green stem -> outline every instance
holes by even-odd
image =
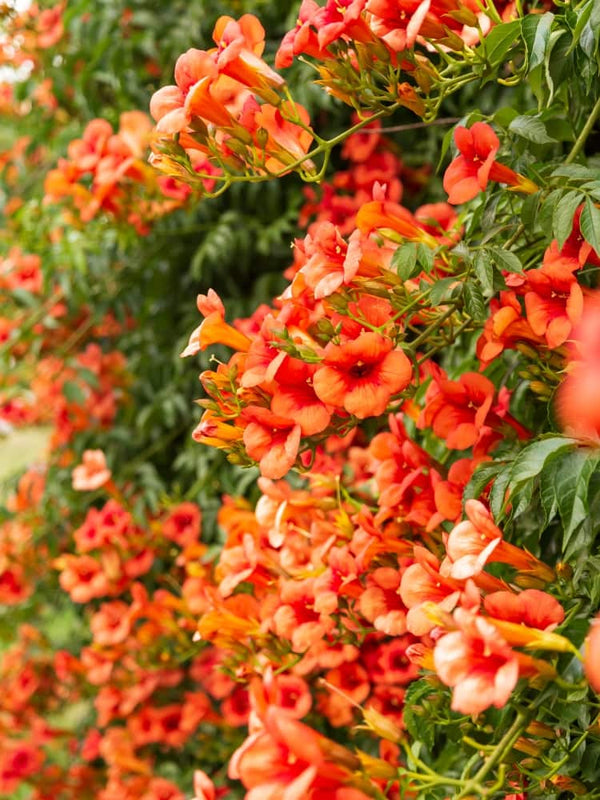
[[[461,793],[457,797],[458,800],[469,795],[475,790],[481,787],[481,783],[495,767],[512,749],[515,743],[526,727],[530,720],[532,712],[519,711],[515,720],[511,726],[506,732],[490,756],[485,761],[477,773],[464,787]]]
[[[599,97],[590,114],[585,124],[566,159],[564,164],[570,164],[575,159],[582,149],[586,141],[600,114],[600,97]]]
[[[454,314],[456,310],[455,306],[451,306],[446,312],[423,331],[414,341],[409,343],[411,347],[416,351],[420,344],[425,341],[449,319]]]

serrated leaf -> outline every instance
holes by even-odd
[[[472,282],[466,282],[463,287],[463,293],[466,311],[473,320],[482,321],[488,318],[485,301],[481,289],[479,285]]]
[[[517,135],[534,143],[541,144],[552,143],[556,141],[548,135],[544,124],[540,118],[521,115],[512,120],[509,126],[509,130]]]
[[[436,306],[440,304],[446,297],[452,286],[456,283],[456,279],[453,277],[448,277],[436,281],[431,289],[429,298],[431,305]]]
[[[417,260],[421,267],[428,274],[430,274],[434,263],[434,253],[432,249],[420,242],[417,247]]]
[[[483,292],[485,296],[489,297],[494,294],[494,269],[489,257],[485,251],[479,251],[476,255],[473,266]]]
[[[424,703],[431,694],[437,693],[438,690],[427,681],[419,680],[411,683],[407,689],[404,699],[403,712],[403,721],[414,742],[422,742],[426,747],[431,748],[435,740],[435,727],[430,724],[429,715],[425,712]]]
[[[517,485],[538,475],[542,470],[547,459],[560,450],[576,446],[577,441],[571,438],[559,436],[553,436],[548,438],[538,440],[526,446],[519,454],[515,460],[510,471],[509,484],[509,491]]]
[[[469,499],[479,499],[482,493],[487,486],[505,466],[505,462],[497,461],[485,462],[481,464],[476,468],[463,493],[463,502]]]
[[[494,519],[499,520],[503,514],[507,488],[510,478],[510,473],[511,467],[509,466],[499,473],[490,491],[490,509]]]
[[[587,197],[580,219],[580,229],[583,236],[596,252],[600,254],[600,210],[596,207],[591,199]]]
[[[585,197],[579,192],[574,190],[564,195],[554,207],[552,219],[552,229],[554,237],[557,239],[559,248],[562,248],[566,240],[572,232],[574,215],[576,210]]]
[[[558,166],[551,174],[552,177],[563,177],[575,180],[592,180],[597,178],[597,172],[587,167],[575,164]]]
[[[410,242],[398,247],[392,258],[391,266],[395,268],[399,277],[404,281],[414,276],[419,271],[417,267],[417,248],[416,243]]]
[[[529,228],[533,228],[535,226],[539,203],[540,201],[539,192],[531,195],[526,196],[522,204],[521,215],[521,219],[524,225]]]
[[[554,487],[557,506],[563,525],[563,551],[568,546],[572,535],[581,523],[586,519],[588,512],[588,503],[587,496],[590,479],[600,460],[600,455],[595,449],[587,448],[578,448],[555,460],[552,465],[553,469]]]
[[[515,253],[496,247],[489,247],[488,249],[492,256],[495,262],[500,268],[510,272],[523,273],[523,267],[518,257]]]

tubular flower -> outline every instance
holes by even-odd
[[[213,38],[218,48],[216,59],[216,65],[221,74],[227,75],[260,95],[268,102],[278,102],[279,96],[271,90],[281,88],[285,83],[284,79],[267,65],[260,57],[265,48],[265,30],[255,15],[245,14],[237,21],[227,16],[222,16],[217,20],[213,33]]]
[[[312,729],[289,716],[276,706],[270,706],[262,716],[262,726],[246,740],[234,754],[229,764],[229,778],[240,779],[247,790],[246,799],[275,798],[294,800],[309,796],[315,800],[324,800],[331,797],[350,800],[368,800],[368,796],[358,789],[348,787],[355,779],[353,773],[360,770],[361,762],[352,752],[317,733]]]
[[[494,523],[490,513],[480,501],[471,499],[466,501],[465,509],[468,519],[455,526],[448,536],[446,544],[448,560],[444,567],[446,574],[453,578],[462,580],[479,575],[488,561],[506,563],[523,573],[547,582],[551,581],[555,578],[554,570],[526,551],[503,540],[502,532]]]
[[[313,384],[316,395],[326,404],[342,408],[360,419],[383,414],[392,396],[406,388],[412,376],[412,365],[401,349],[394,350],[392,342],[377,333],[369,331],[360,334],[355,340],[339,345],[330,343],[325,347],[323,363],[314,373]]]
[[[391,240],[400,243],[405,240],[421,242],[432,248],[437,248],[438,240],[424,229],[425,225],[421,222],[409,211],[399,204],[386,200],[376,199],[361,206],[356,219],[356,225],[363,235],[367,236],[374,231]]]
[[[433,653],[435,669],[442,682],[453,689],[451,709],[467,714],[478,714],[493,705],[499,709],[506,704],[519,678],[519,663],[517,655],[502,636],[489,621],[459,608],[454,614],[454,620],[459,628],[439,638]]]
[[[214,290],[210,289],[207,295],[198,295],[197,302],[198,309],[205,317],[204,321],[192,332],[187,346],[181,354],[181,358],[193,355],[211,345],[218,343],[227,345],[239,351],[247,351],[251,343],[250,339],[232,326],[226,323],[224,319],[225,310],[222,302]]]
[[[471,200],[487,187],[489,180],[505,183],[519,191],[530,194],[538,190],[537,185],[528,179],[496,161],[495,158],[500,146],[500,141],[489,124],[477,121],[470,129],[460,126],[455,129],[454,136],[455,142],[460,154],[449,166],[445,172],[443,184],[445,191],[449,194],[448,201],[452,204],[459,204]]]

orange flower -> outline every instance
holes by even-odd
[[[307,364],[297,359],[287,357],[276,372],[276,382],[271,402],[271,410],[277,416],[293,420],[300,426],[303,436],[310,436],[324,431],[330,423],[331,416],[330,409],[318,398],[312,385],[314,367]]]
[[[409,211],[399,204],[386,200],[377,199],[362,205],[356,217],[356,225],[363,235],[367,236],[374,231],[391,240],[400,243],[404,240],[422,242],[432,248],[437,248],[438,240],[424,229],[424,225]]]
[[[94,491],[107,483],[110,479],[112,474],[106,463],[106,459],[102,450],[85,450],[82,457],[83,463],[74,469],[72,475],[72,482],[73,488],[77,491]]]
[[[600,388],[600,295],[595,294],[590,296],[586,304],[581,321],[575,330],[569,349],[569,361],[566,372],[566,377],[558,389],[556,400],[556,413],[566,434],[597,443],[600,442],[600,406],[598,399]]]
[[[216,790],[212,781],[206,773],[201,770],[195,770],[193,784],[194,796],[193,800],[215,800],[216,796]]]
[[[538,190],[537,185],[505,166],[496,162],[495,158],[501,143],[489,124],[481,122],[475,122],[470,129],[458,125],[454,132],[454,139],[460,154],[449,166],[445,172],[443,184],[445,191],[449,194],[448,200],[452,205],[469,201],[486,188],[489,180],[492,180],[508,184],[525,193],[532,193]]]
[[[198,309],[205,319],[192,333],[187,346],[181,354],[181,358],[193,355],[211,345],[217,343],[224,344],[241,351],[247,351],[251,343],[250,339],[238,330],[225,322],[224,317],[225,310],[222,302],[215,291],[210,288],[207,295],[198,295],[197,302]]]
[[[554,570],[526,551],[503,540],[502,532],[494,523],[490,513],[479,500],[470,499],[465,502],[465,509],[468,519],[455,526],[448,536],[446,546],[449,562],[446,566],[446,574],[455,579],[462,580],[479,575],[488,561],[506,563],[525,574],[534,576],[543,581],[551,582],[555,577]]]
[[[347,800],[368,800],[368,796],[358,789],[347,787],[353,778],[353,772],[360,772],[361,761],[350,751],[282,712],[277,706],[270,706],[262,717],[264,726],[249,736],[232,757],[229,767],[229,778],[241,780],[248,792],[247,797],[284,797],[295,800],[305,797],[337,797]]]
[[[284,79],[267,65],[260,57],[265,47],[265,31],[258,19],[253,14],[245,14],[237,21],[228,16],[222,16],[217,20],[213,33],[213,38],[218,47],[216,62],[219,72],[232,78],[250,89],[268,102],[278,104],[280,97],[272,90],[280,88],[285,84]]]
[[[263,476],[276,480],[282,478],[292,467],[296,460],[300,443],[301,433],[300,425],[289,419],[275,415],[268,409],[256,406],[248,406],[243,413],[244,417],[248,422],[243,434],[243,439],[248,455],[258,462]]]
[[[316,395],[326,404],[342,408],[360,419],[383,414],[392,396],[406,388],[412,378],[412,364],[402,350],[394,350],[392,342],[378,333],[368,331],[360,334],[355,340],[337,346],[330,342],[325,348],[323,361],[313,377],[313,384]]]
[[[519,677],[519,664],[517,656],[494,626],[483,618],[470,613],[460,608],[453,615],[459,629],[441,637],[436,644],[434,651],[434,667],[441,681],[454,689],[451,708],[465,714],[478,714],[492,705],[500,709],[507,703]]]
[[[199,424],[192,433],[192,438],[197,442],[221,449],[230,449],[233,443],[241,441],[243,436],[243,428],[230,424],[218,417],[211,410],[207,410],[203,415]]]
[[[525,304],[528,322],[536,336],[544,336],[549,348],[556,348],[563,344],[569,337],[574,326],[580,321],[583,310],[583,290],[573,275],[570,266],[557,262],[551,264],[545,263],[543,267],[526,273],[528,290],[525,295]]]
[[[590,685],[596,693],[600,694],[600,615],[597,615],[595,619],[591,621],[591,625],[585,641],[584,658],[584,669],[586,677]]]
[[[488,417],[491,411],[495,393],[495,387],[489,379],[478,373],[463,373],[457,382],[441,378],[435,378],[427,390],[425,407],[418,421],[418,428],[432,427],[435,434],[446,441],[447,447],[462,450],[477,444],[481,437],[490,430]]]

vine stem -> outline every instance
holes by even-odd
[[[531,712],[519,711],[515,720],[511,726],[506,732],[490,756],[485,761],[479,770],[475,775],[464,787],[461,793],[458,795],[456,799],[466,797],[471,794],[473,790],[481,789],[481,782],[510,751],[521,734],[529,722],[531,716]]]
[[[582,149],[588,137],[600,114],[600,97],[599,97],[590,114],[585,124],[566,159],[564,164],[570,164],[575,159]]]

